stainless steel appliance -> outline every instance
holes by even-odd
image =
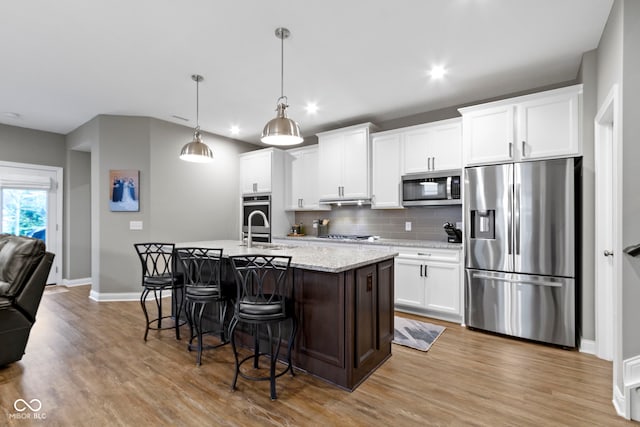
[[[317,236],[320,238],[324,238],[334,240],[358,240],[356,241],[368,240],[374,236],[368,235],[360,235],[338,234],[327,234],[325,235],[321,235]]]
[[[403,206],[445,205],[452,204],[461,204],[461,170],[446,171],[411,174],[402,177],[402,186]]]
[[[577,218],[575,208],[576,185],[580,182],[580,160],[571,158],[465,168],[465,251],[466,266],[465,283],[465,322],[469,327],[570,347],[576,346],[576,231]]]
[[[265,215],[267,223],[261,215],[254,215],[252,227],[252,240],[255,242],[271,242],[271,228],[266,225],[271,222],[271,194],[262,194],[258,195],[244,196],[242,205],[243,217],[242,231],[243,239],[248,237],[249,225],[248,221],[251,213],[257,210],[262,212]]]

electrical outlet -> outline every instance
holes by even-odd
[[[405,231],[411,231],[412,229],[412,222],[408,221],[406,222],[405,223]]]
[[[130,221],[129,225],[129,229],[132,230],[142,230],[143,228],[143,222],[141,221]]]

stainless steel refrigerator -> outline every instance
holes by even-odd
[[[576,347],[576,224],[575,197],[580,165],[579,159],[568,158],[465,168],[465,324],[470,327],[568,347]]]

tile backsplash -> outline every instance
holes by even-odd
[[[368,206],[357,207],[353,206],[333,207],[331,211],[321,212],[295,212],[295,222],[302,225],[306,234],[312,234],[312,228],[313,220],[326,218],[330,220],[328,229],[329,233],[340,234],[377,235],[383,238],[396,239],[427,240],[446,241],[447,236],[442,226],[446,222],[458,223],[462,221],[462,211],[460,205],[450,206],[410,207],[396,210],[382,210],[372,209]],[[405,231],[405,222],[411,222],[411,231]]]

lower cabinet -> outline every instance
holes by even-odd
[[[447,320],[460,321],[462,316],[461,308],[462,304],[460,251],[453,249],[439,249],[397,248],[399,254],[395,260],[395,306],[397,310],[427,315]]]
[[[293,352],[293,362],[295,366],[348,390],[354,389],[391,355],[391,344],[394,332],[393,321],[394,261],[388,260],[340,273],[330,273],[299,269],[294,271],[294,295],[299,325]]]

